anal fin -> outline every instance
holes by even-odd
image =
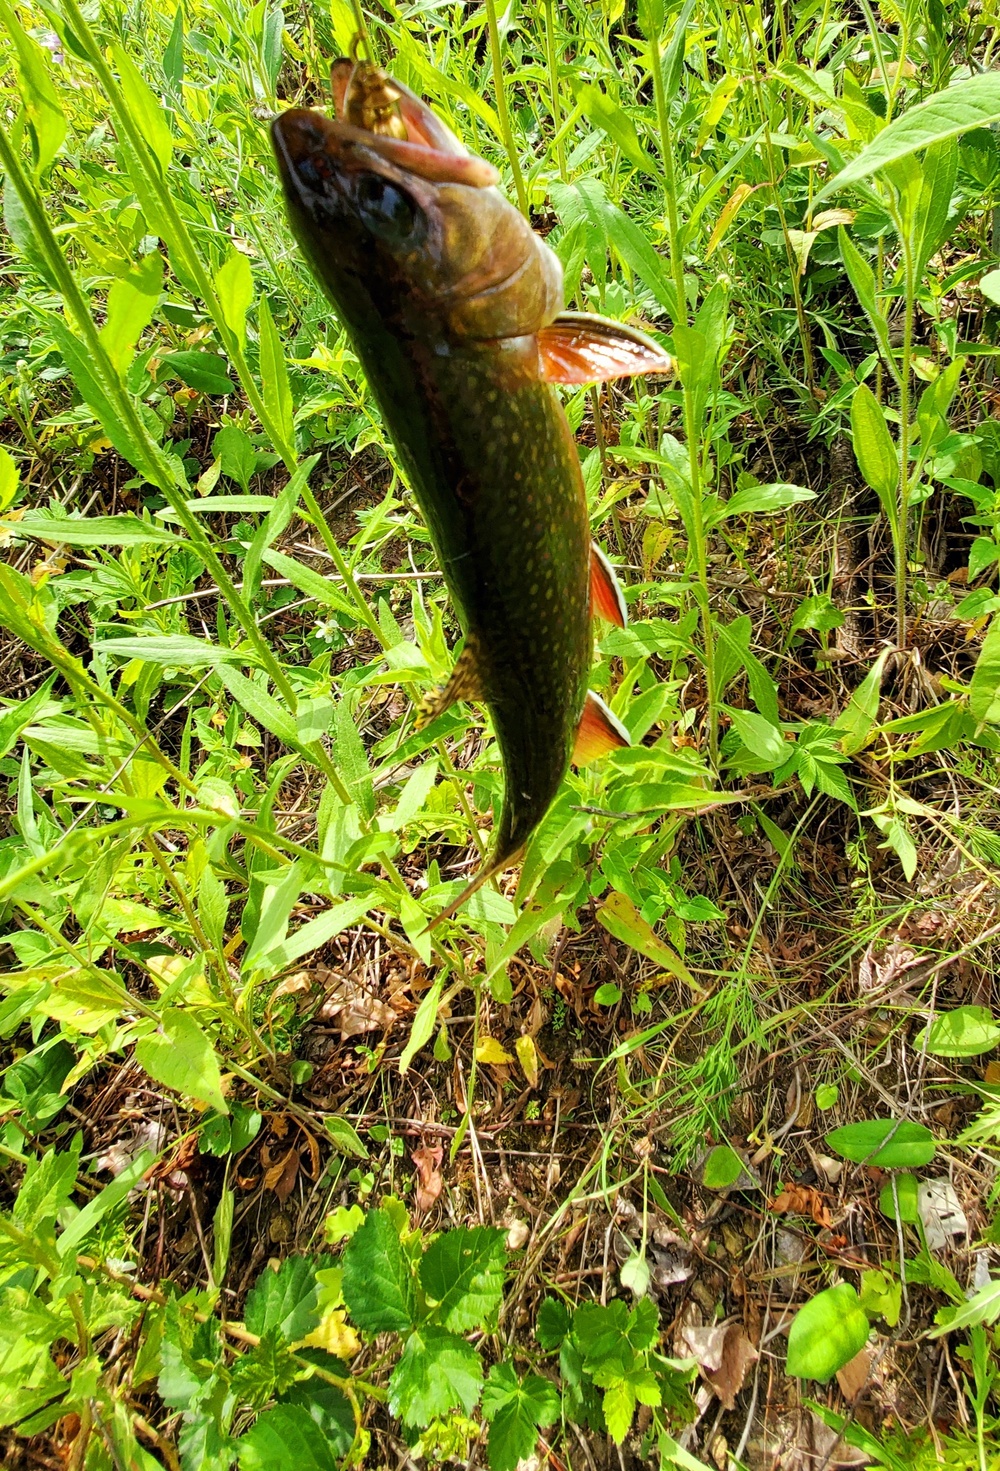
[[[479,656],[477,641],[470,634],[447,682],[443,687],[429,692],[419,703],[417,709],[417,724],[420,729],[445,712],[453,704],[459,701],[475,701],[483,698],[482,684],[479,669]]]
[[[585,766],[613,750],[632,745],[629,733],[601,698],[592,691],[588,691],[576,736],[572,759],[574,766]]]
[[[626,627],[628,620],[627,608],[622,590],[611,563],[597,544],[593,542],[591,550],[590,576],[591,598],[591,614],[597,614],[620,627]]]

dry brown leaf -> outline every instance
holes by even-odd
[[[417,1184],[414,1197],[415,1209],[421,1215],[429,1210],[438,1199],[442,1191],[444,1182],[440,1167],[443,1159],[443,1149],[441,1145],[420,1147],[412,1152],[411,1156],[417,1172]]]
[[[317,1013],[318,1021],[334,1021],[343,1039],[377,1029],[387,1029],[396,1021],[397,1011],[381,1001],[353,977],[326,970],[322,978],[328,986],[327,994]]]
[[[298,1150],[293,1145],[282,1158],[268,1168],[264,1175],[264,1186],[274,1191],[280,1203],[284,1204],[294,1187],[298,1172],[300,1162]]]
[[[873,941],[866,950],[859,965],[859,989],[864,993],[888,987],[907,971],[923,963],[925,958],[918,955],[910,948],[896,939],[882,949],[879,942]]]
[[[836,1377],[842,1393],[849,1403],[853,1403],[857,1396],[867,1384],[874,1355],[870,1348],[864,1347],[852,1359],[837,1372]]]
[[[790,1184],[769,1203],[769,1209],[777,1213],[786,1213],[810,1216],[818,1226],[829,1229],[832,1224],[832,1218],[820,1192],[815,1187]]]
[[[735,1398],[742,1388],[748,1371],[759,1355],[739,1322],[705,1327],[684,1327],[681,1334],[683,1343],[699,1364],[702,1374],[725,1409],[734,1409]]]

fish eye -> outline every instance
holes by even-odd
[[[392,183],[375,174],[363,174],[356,183],[355,196],[361,218],[370,232],[391,245],[405,243],[414,232],[420,213],[414,201],[402,190]]]

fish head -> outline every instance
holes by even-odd
[[[289,109],[272,122],[272,136],[293,231],[347,325],[363,326],[373,313],[403,332],[453,342],[501,339],[535,334],[563,309],[562,274],[559,260],[496,187],[497,174],[490,164],[468,152],[430,108],[405,87],[369,65],[343,60],[333,64],[334,118],[312,109]]]

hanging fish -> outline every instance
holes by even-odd
[[[272,134],[293,233],[350,337],[423,515],[466,638],[451,678],[425,713],[436,716],[457,700],[485,701],[490,710],[505,772],[505,793],[488,861],[448,914],[487,879],[516,861],[550,804],[572,759],[579,766],[629,741],[625,730],[587,683],[593,653],[592,614],[625,625],[625,604],[610,564],[591,540],[583,482],[574,438],[552,383],[585,384],[635,374],[673,372],[671,357],[641,332],[597,316],[563,312],[562,269],[556,256],[497,188],[494,167],[469,153],[421,99],[368,63],[341,58],[332,68],[335,120],[313,110],[291,109],[274,120]]]

